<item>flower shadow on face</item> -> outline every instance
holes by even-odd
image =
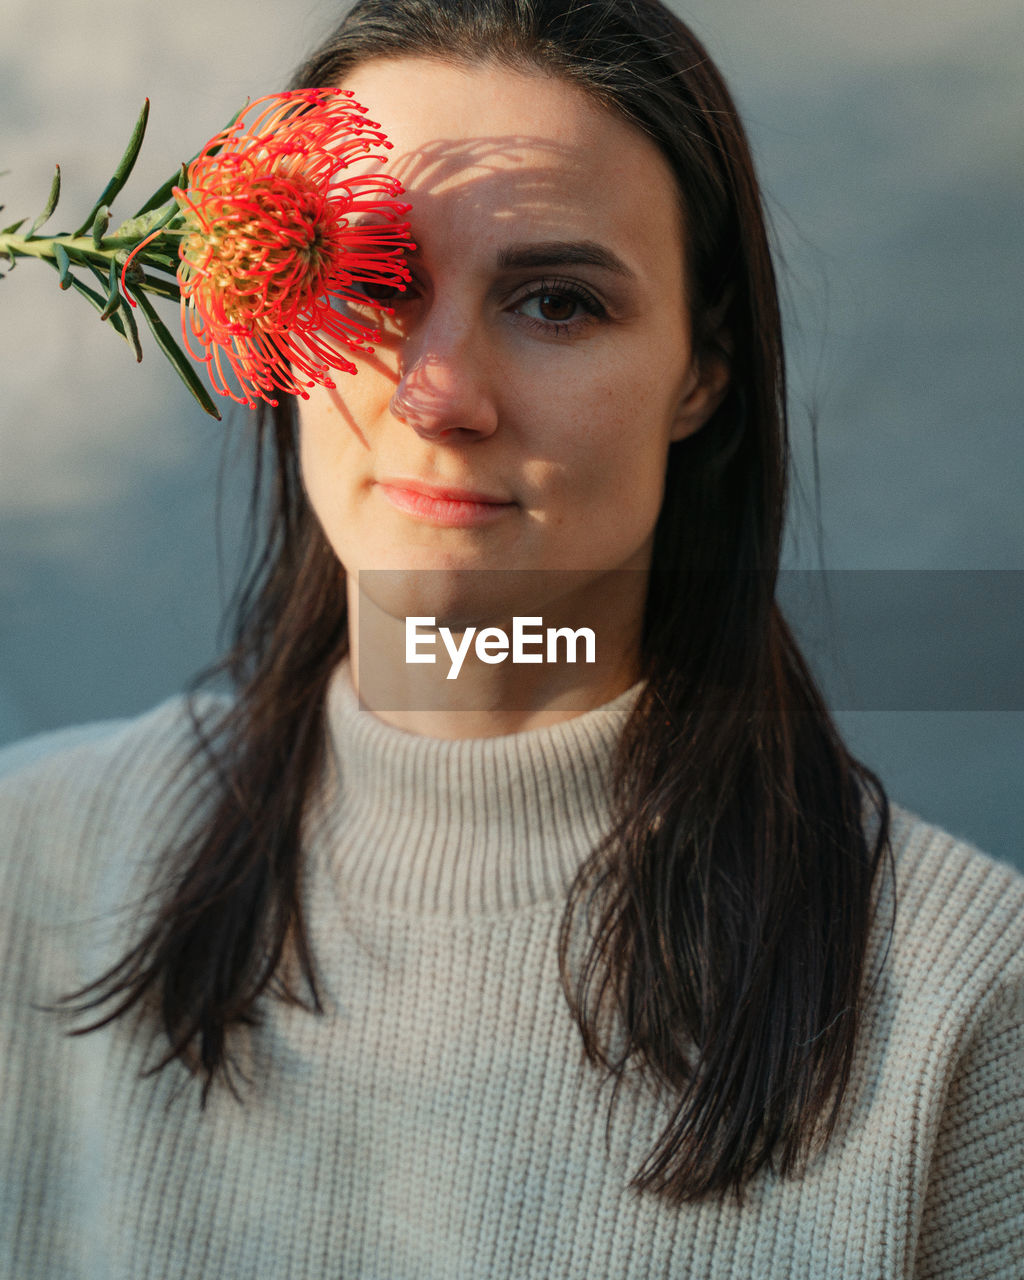
[[[510,136],[474,139],[469,142],[440,139],[398,157],[388,170],[406,189],[403,198],[411,204],[412,237],[429,261],[433,239],[443,238],[450,225],[471,229],[467,257],[480,253],[479,247],[565,238],[565,170],[576,161],[570,150],[546,138]],[[376,322],[381,334],[373,353],[361,352],[358,357],[360,368],[386,378],[396,389],[401,385],[400,407],[403,420],[432,417],[440,407],[443,394],[436,374],[442,359],[428,350],[411,353],[403,317],[382,315]],[[335,408],[367,449],[366,435],[347,406],[344,386],[328,393]],[[409,260],[415,274],[416,254]],[[370,304],[378,314],[383,309]]]

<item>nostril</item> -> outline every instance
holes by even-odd
[[[404,368],[400,365],[400,378],[390,401],[391,414],[421,435],[434,437],[455,432],[462,434],[490,435],[497,425],[497,408],[487,362],[480,352],[453,343],[449,342],[443,352],[434,347],[419,350]]]

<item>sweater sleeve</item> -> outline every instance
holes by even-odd
[[[1024,1274],[1024,978],[1017,972],[993,993],[954,1069],[935,1144],[924,1205],[914,1280],[1019,1280]]]

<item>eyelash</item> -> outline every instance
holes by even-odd
[[[352,289],[355,294],[362,292],[367,300],[367,304],[382,304],[389,307],[400,303],[407,298],[412,296],[411,290],[413,286],[407,285],[405,291],[400,290],[396,287],[380,286],[365,283],[361,285],[353,284]]]
[[[507,308],[522,322],[545,336],[558,338],[570,336],[597,320],[607,318],[607,309],[592,292],[577,281],[561,278],[548,278],[529,286],[527,292],[514,299]],[[569,299],[580,307],[585,314],[562,321],[547,320],[523,314],[520,308],[530,301],[551,296]],[[416,286],[414,281],[407,286],[408,290],[378,297],[375,301],[385,302],[392,308],[401,306],[403,302],[413,302],[416,298]]]
[[[569,279],[553,278],[544,280],[530,287],[528,292],[517,298],[510,306],[523,322],[545,335],[559,337],[569,336],[594,321],[607,317],[607,310],[596,296],[578,282]],[[546,320],[526,315],[516,309],[531,301],[550,296],[568,299],[579,305],[586,314],[563,321]]]

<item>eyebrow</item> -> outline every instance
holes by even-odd
[[[593,241],[553,241],[506,246],[498,252],[498,264],[500,268],[543,268],[564,265],[584,265],[595,266],[625,277],[632,277],[634,273],[621,258],[605,247]]]

